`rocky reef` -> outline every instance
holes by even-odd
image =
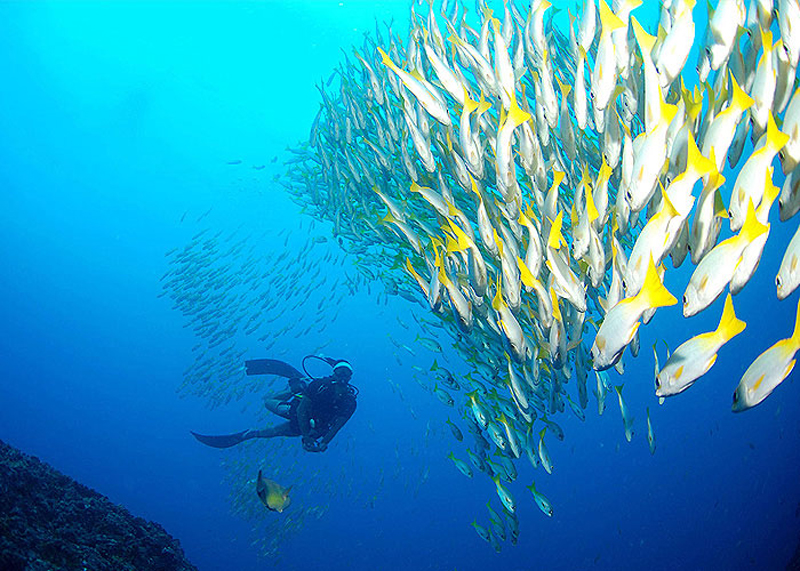
[[[161,526],[134,516],[105,497],[55,470],[46,464],[0,441],[0,568],[4,571],[54,571],[67,570],[116,571],[141,570],[166,571],[196,571],[196,567],[187,561],[178,541],[170,536]]]

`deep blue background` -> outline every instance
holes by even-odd
[[[418,388],[412,365],[428,370],[432,356],[418,347],[416,359],[391,344],[385,333],[412,346],[416,331],[402,329],[394,318],[413,307],[401,299],[379,306],[365,290],[344,301],[341,314],[320,339],[279,339],[274,350],[295,363],[311,348],[330,339],[326,352],[351,358],[361,392],[359,411],[326,455],[300,458],[301,468],[320,469],[318,489],[297,492],[307,507],[314,502],[329,509],[319,521],[311,519],[284,545],[280,562],[257,558],[251,521],[231,515],[224,455],[196,444],[187,430],[226,431],[247,427],[257,416],[234,405],[208,411],[203,400],[175,394],[196,341],[166,298],[156,298],[168,248],[184,245],[199,228],[295,229],[291,249],[303,244],[296,230],[304,218],[271,178],[283,169],[284,147],[306,137],[319,102],[315,86],[376,21],[394,18],[396,32],[407,29],[406,2],[309,2],[248,3],[0,3],[0,363],[0,437],[127,506],[134,514],[156,520],[180,540],[191,560],[202,570],[281,568],[376,569],[781,568],[794,550],[800,528],[800,432],[796,372],[762,405],[742,415],[730,414],[731,394],[748,363],[773,342],[792,333],[798,293],[778,303],[773,282],[785,246],[798,222],[774,223],[760,271],[734,304],[749,327],[723,350],[712,372],[686,393],[659,406],[652,392],[652,343],[663,337],[673,349],[689,336],[715,328],[723,302],[687,321],[676,307],[661,311],[642,333],[642,356],[627,362],[624,396],[636,417],[634,442],[626,443],[615,397],[609,394],[605,416],[598,418],[592,396],[585,425],[567,414],[559,417],[567,440],[549,444],[556,470],[551,477],[519,461],[520,480],[511,486],[520,508],[521,542],[497,555],[469,527],[474,518],[486,525],[486,500],[499,510],[493,484],[481,474],[467,481],[444,456],[451,450],[465,460],[464,448],[453,441],[442,422],[458,415]],[[543,517],[524,488],[534,478],[556,509],[552,520]],[[645,410],[649,405],[659,450],[651,458],[645,439]],[[689,277],[685,270],[668,272],[667,286],[678,295]],[[284,445],[265,465],[290,467],[295,458]],[[402,401],[385,379],[404,387]],[[201,224],[194,221],[213,206]]]

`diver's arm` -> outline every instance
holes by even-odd
[[[322,438],[320,442],[320,447],[324,450],[328,444],[334,437],[347,421],[348,417],[341,416],[337,416],[333,421],[328,431]]]
[[[297,415],[298,424],[304,444],[308,441],[312,441],[310,421],[311,415],[311,402],[309,398],[305,397],[301,397],[298,404],[296,413]]]
[[[334,418],[328,431],[322,438],[319,445],[324,449],[327,445],[334,437],[338,432],[346,423],[352,415],[355,409],[347,415],[340,415]]]

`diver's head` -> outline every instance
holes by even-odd
[[[333,376],[336,381],[345,383],[349,382],[352,376],[352,367],[348,361],[344,360],[338,360],[333,366]]]

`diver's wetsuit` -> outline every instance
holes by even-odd
[[[290,436],[300,436],[313,439],[322,437],[325,446],[353,414],[356,409],[356,389],[347,383],[336,381],[334,377],[329,376],[317,379],[305,385],[288,400],[288,412],[285,416],[289,422],[289,433],[281,435]]]

